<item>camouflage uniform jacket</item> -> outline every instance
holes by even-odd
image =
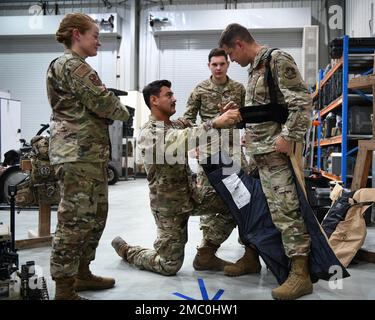
[[[272,52],[270,64],[272,74],[276,87],[278,103],[287,106],[289,114],[287,121],[284,125],[272,121],[256,124],[247,124],[246,133],[246,145],[251,154],[263,154],[275,151],[275,140],[280,135],[286,139],[298,142],[302,142],[305,134],[311,122],[312,99],[307,87],[302,78],[296,64],[290,55],[280,50],[276,50]],[[267,81],[264,76],[265,70],[264,63],[270,49],[263,47],[255,58],[254,62],[249,69],[248,84],[246,90],[245,106],[250,107],[253,105],[262,105],[270,103],[269,88],[268,90]]]
[[[108,127],[110,120],[117,120],[126,121],[129,117],[129,113],[126,108],[113,93],[108,91],[102,83],[97,74],[79,55],[70,50],[66,50],[62,56],[51,62],[47,72],[47,92],[52,111],[50,126],[51,131],[49,156],[52,164],[58,164],[68,162],[101,162],[108,161],[110,152],[110,145]]]
[[[224,105],[231,101],[235,102],[240,108],[244,106],[245,96],[246,91],[242,84],[227,77],[227,82],[223,85],[218,85],[213,82],[211,78],[208,79],[198,84],[192,92],[187,102],[187,109],[184,114],[183,117],[193,123],[196,123],[198,112],[202,122],[205,122],[213,119],[220,115],[219,105]],[[229,134],[229,154],[232,155],[232,147],[234,142],[233,137],[233,129],[230,129]],[[237,141],[238,144],[241,141]]]
[[[242,84],[233,80],[228,77],[228,81],[223,85],[218,85],[214,84],[211,78],[199,83],[192,92],[187,102],[187,109],[183,117],[195,123],[196,123],[198,112],[203,122],[210,120],[220,115],[219,105],[228,103],[229,101],[233,101],[240,107],[244,107],[245,95],[245,89]]]
[[[151,115],[149,120],[141,129],[138,139],[137,146],[146,170],[150,193],[150,201],[151,209],[162,213],[166,212],[188,212],[193,210],[193,205],[192,198],[193,194],[191,177],[191,173],[188,164],[187,157],[187,153],[189,142],[194,140],[208,130],[205,124],[184,129],[183,125],[177,121],[169,124],[157,120]]]

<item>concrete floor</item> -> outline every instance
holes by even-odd
[[[92,265],[92,269],[96,274],[114,277],[117,285],[112,289],[99,292],[83,292],[82,296],[92,299],[117,300],[182,300],[172,293],[176,292],[199,300],[203,299],[199,288],[198,279],[203,279],[209,297],[211,300],[220,289],[224,290],[220,300],[246,300],[271,299],[271,289],[277,286],[277,282],[271,272],[262,267],[261,275],[248,275],[236,278],[229,278],[218,272],[198,272],[193,269],[192,262],[196,252],[196,247],[201,239],[201,232],[199,228],[199,217],[191,217],[189,223],[189,240],[186,247],[184,264],[176,276],[167,277],[136,269],[123,262],[114,251],[110,244],[112,239],[116,236],[121,236],[130,243],[148,247],[152,247],[156,232],[154,222],[149,208],[148,191],[146,179],[136,179],[138,180],[122,181],[110,187],[109,196],[110,207],[107,225],[97,251],[97,257]],[[350,266],[349,271],[351,277],[343,281],[341,289],[331,290],[327,281],[320,281],[314,285],[314,293],[302,298],[320,300],[375,299],[375,264],[361,262]],[[54,296],[54,284],[49,274],[50,247],[19,251],[20,264],[33,259],[40,266],[47,280],[50,298]],[[26,238],[28,229],[37,230],[37,211],[22,211],[16,218],[16,239]],[[244,250],[237,242],[237,228],[217,252],[219,256],[230,261],[234,261],[241,257]],[[0,222],[9,223],[9,211],[0,211]],[[52,212],[52,233],[56,223],[56,212]]]

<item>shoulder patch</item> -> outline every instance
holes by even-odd
[[[285,68],[284,77],[290,80],[291,80],[295,79],[297,76],[297,74],[295,69],[296,68],[292,67],[289,66]]]
[[[72,73],[74,74],[81,78],[85,77],[91,70],[86,64],[82,64]]]
[[[102,86],[102,83],[98,77],[95,73],[91,73],[93,74],[90,74],[89,78],[92,83],[97,86]]]

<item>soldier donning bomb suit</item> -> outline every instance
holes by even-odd
[[[268,117],[257,123],[248,121],[246,127],[246,149],[253,157],[258,169],[263,191],[266,197],[273,222],[281,233],[285,253],[291,260],[291,269],[287,280],[279,287],[271,291],[274,299],[295,299],[303,295],[311,293],[313,289],[308,269],[308,258],[310,247],[310,238],[300,212],[295,182],[289,164],[289,156],[293,151],[294,144],[303,142],[304,136],[311,122],[312,98],[300,74],[296,64],[290,55],[280,50],[273,50],[260,45],[252,36],[246,27],[233,23],[227,26],[220,37],[219,44],[226,52],[232,60],[244,67],[250,64],[248,82],[246,89],[245,108],[260,108],[270,106],[268,113],[279,112],[281,108],[287,108],[288,113],[285,123],[282,124],[276,119],[270,121]],[[272,75],[272,81],[268,82],[268,75]]]
[[[306,131],[311,121],[311,97],[300,75],[293,58],[288,54],[276,49],[272,54],[270,69],[278,87],[278,100],[288,107],[289,115],[287,121],[283,126],[276,122],[268,122],[257,124],[248,124],[246,130],[246,146],[253,156],[258,168],[263,189],[266,196],[273,220],[281,232],[284,246],[288,257],[295,255],[307,255],[309,251],[310,240],[299,212],[299,205],[294,182],[288,164],[288,157],[284,154],[275,151],[275,139],[280,135],[288,140],[302,142]],[[249,71],[249,77],[246,95],[246,106],[265,104],[269,103],[270,99],[266,80],[264,76],[265,69],[264,62],[270,49],[262,48],[256,57]]]
[[[105,88],[95,71],[85,61],[84,57],[96,55],[97,47],[101,45],[98,40],[98,29],[94,20],[83,14],[75,13],[67,15],[62,21],[56,38],[67,46],[63,55],[51,62],[47,72],[47,89],[49,102],[52,107],[50,145],[49,155],[57,176],[61,193],[61,199],[58,210],[58,221],[54,239],[51,260],[51,274],[56,283],[56,299],[80,299],[74,291],[111,288],[114,284],[114,279],[98,277],[91,274],[89,264],[95,257],[95,252],[106,222],[108,207],[107,164],[109,160],[110,148],[108,125],[111,120],[127,121],[129,112],[114,95]],[[71,38],[65,38],[70,29],[66,26],[75,23],[87,27]],[[74,37],[75,48],[81,55],[69,48]],[[82,43],[82,37],[86,42]]]

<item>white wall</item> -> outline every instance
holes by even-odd
[[[375,0],[346,0],[346,34],[352,37],[369,37],[375,35]],[[372,15],[374,20],[372,23],[373,27],[373,34],[370,33],[369,23]],[[373,10],[371,13],[371,4],[373,4]]]
[[[20,138],[19,129],[21,129],[21,105],[20,101],[12,100],[10,99],[0,98],[0,161],[2,162],[4,159],[4,153],[12,149],[18,150],[21,145],[19,141]]]
[[[167,79],[171,81],[177,100],[177,111],[175,116],[180,116],[184,113],[187,99],[192,89],[200,82],[208,78],[210,73],[207,67],[207,57],[210,50],[218,45],[217,43],[221,32],[228,23],[236,21],[250,28],[253,35],[258,42],[264,45],[284,50],[293,56],[302,74],[304,74],[302,54],[303,27],[311,24],[311,16],[310,9],[277,9],[277,14],[273,8],[263,9],[215,10],[199,11],[192,10],[161,12],[150,11],[144,13],[141,19],[142,37],[140,52],[140,88],[152,81],[159,79]],[[236,63],[232,63],[228,72],[230,77],[246,85],[247,81],[247,68],[242,68]],[[161,18],[168,16],[170,23],[165,26],[150,28],[147,18],[150,13],[155,17]],[[262,17],[270,17],[275,14],[285,19],[252,19],[251,16]]]
[[[153,79],[148,79],[151,81],[163,78],[171,81],[177,102],[177,111],[175,116],[182,116],[185,110],[187,99],[190,93],[198,83],[206,79],[211,75],[207,65],[209,52],[212,48],[216,47],[219,34],[203,34],[164,35],[158,37],[159,62],[156,66],[158,69],[158,77]],[[298,66],[302,71],[302,31],[277,32],[269,32],[255,33],[256,38],[263,44],[272,47],[279,48],[288,52],[294,57]],[[247,68],[243,68],[233,61],[228,70],[228,75],[233,79],[240,82],[246,86],[248,75]],[[149,70],[154,66],[145,66]],[[288,41],[281,40],[288,37]]]
[[[46,86],[46,72],[51,61],[61,55],[63,51],[63,47],[54,40],[52,36],[47,37],[37,37],[33,38],[29,37],[24,38],[20,37],[9,39],[4,38],[0,39],[0,87],[10,91],[12,99],[21,100],[21,105],[22,109],[21,116],[22,137],[28,140],[32,138],[39,129],[41,123],[48,123],[50,118],[51,110],[47,97]],[[99,74],[103,82],[108,87],[116,87],[116,67],[117,45],[114,41],[114,39],[102,39],[102,49],[96,57],[88,58],[87,61]]]
[[[2,22],[5,21],[0,33],[0,87],[10,91],[12,98],[21,100],[22,104],[21,120],[22,128],[22,137],[29,140],[34,136],[41,123],[48,123],[50,118],[51,110],[47,99],[46,88],[46,72],[50,62],[57,57],[61,55],[64,49],[62,45],[55,41],[53,34],[46,24],[42,31],[49,34],[33,36],[26,32],[27,36],[3,36],[7,34],[5,28],[9,29],[8,35],[12,33],[17,34],[15,29],[11,26],[12,21],[6,24],[6,17],[0,17]],[[108,35],[102,32],[101,39],[102,46],[96,57],[87,58],[87,61],[98,73],[104,84],[109,88],[116,88],[126,90],[125,81],[125,65],[131,63],[125,61],[127,48],[120,39],[117,39],[115,35]],[[127,23],[121,24],[122,31],[126,33]],[[28,17],[22,17],[18,16],[17,19],[21,21],[28,21]],[[52,21],[58,18],[54,16],[42,17]],[[124,8],[118,12],[126,16],[126,9]],[[93,13],[90,9],[85,13]],[[13,23],[16,23],[13,17]],[[27,22],[25,26],[27,30]]]

